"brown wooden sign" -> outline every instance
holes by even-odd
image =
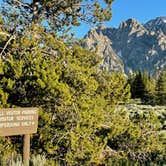
[[[35,133],[37,132],[38,120],[38,109],[36,108],[7,108],[3,109],[0,109],[0,136],[5,136],[22,135]]]

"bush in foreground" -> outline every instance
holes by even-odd
[[[94,165],[109,164],[113,161],[130,160],[134,162],[143,162],[152,160],[152,154],[156,154],[162,153],[164,145],[157,134],[159,127],[157,118],[150,114],[145,117],[141,115],[137,115],[130,116],[128,111],[124,109],[115,109],[118,102],[126,102],[129,97],[129,88],[124,76],[116,74],[109,75],[100,73],[97,68],[99,63],[99,59],[96,55],[81,47],[77,44],[71,45],[67,43],[65,44],[58,39],[55,34],[43,35],[37,43],[33,35],[27,34],[16,39],[10,46],[5,59],[1,59],[0,74],[1,97],[0,98],[2,107],[36,107],[40,108],[40,113],[38,133],[32,137],[32,155],[45,154],[48,159],[53,161],[58,165],[69,165],[73,166],[82,165]],[[9,147],[9,152],[14,149],[17,154],[21,154],[21,149],[18,137],[4,139],[5,143],[0,145]],[[10,147],[11,143],[15,146]]]

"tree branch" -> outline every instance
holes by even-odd
[[[28,3],[24,3],[18,0],[15,0],[13,1],[21,5],[22,6],[26,7],[32,10],[32,8]]]
[[[3,49],[0,54],[0,57],[2,57],[2,55],[9,44],[11,40],[15,38],[15,35],[11,35],[13,36],[10,36],[9,40],[8,40],[3,48]]]
[[[11,36],[6,32],[0,32],[0,35],[9,36],[7,37]]]

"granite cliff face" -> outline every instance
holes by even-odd
[[[94,28],[90,30],[86,36],[86,41],[85,39],[84,47],[86,47],[93,51],[95,51],[97,48],[97,54],[103,59],[101,64],[100,66],[101,70],[105,69],[111,72],[112,71],[119,71],[124,72],[124,67],[123,63],[121,59],[114,51],[111,45],[112,45],[112,43],[109,37],[102,32],[105,30],[105,27],[100,27],[100,29],[94,29]]]
[[[93,51],[97,47],[97,52],[99,56],[103,57],[103,61],[101,65],[101,69],[106,69],[109,71],[119,71],[127,73],[131,73],[138,70],[147,71],[154,75],[155,70],[161,70],[166,69],[166,17],[158,17],[157,19],[151,20],[144,24],[139,23],[136,19],[129,19],[126,21],[122,22],[118,28],[107,28],[103,26],[96,28],[91,29],[85,37],[85,41],[84,46]]]

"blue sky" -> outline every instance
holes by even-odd
[[[108,22],[104,24],[108,27],[112,26],[114,27],[118,27],[121,21],[124,21],[128,19],[129,18],[134,18],[138,20],[139,22],[144,23],[151,19],[153,19],[159,16],[166,16],[166,0],[114,0],[114,1],[112,5],[112,19]],[[76,37],[80,38],[84,36],[87,32],[91,26],[86,24],[82,24],[81,26],[73,29],[74,33],[75,33]]]
[[[130,18],[134,18],[141,22],[141,23],[145,23],[147,21],[151,19],[153,19],[159,16],[166,16],[166,0],[114,0],[113,4],[112,5],[112,19],[104,24],[108,27],[114,26],[112,27],[118,27],[121,21],[124,21]],[[74,28],[73,31],[75,33],[76,37],[80,38],[84,36],[92,26],[91,25],[83,24],[81,26],[77,27]],[[99,1],[103,2],[103,0],[101,0]],[[1,3],[3,1],[1,0],[0,0]]]

